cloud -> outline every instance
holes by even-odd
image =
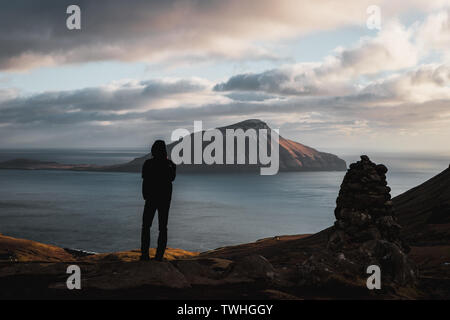
[[[110,125],[140,122],[157,121],[188,121],[229,117],[247,117],[256,115],[299,114],[314,114],[316,118],[330,118],[344,120],[352,119],[392,125],[396,123],[404,124],[434,119],[448,110],[449,96],[436,97],[442,99],[433,99],[433,94],[423,101],[405,101],[399,98],[404,91],[410,91],[411,87],[401,87],[406,84],[413,86],[427,87],[431,84],[435,88],[448,86],[448,67],[424,68],[368,87],[355,95],[312,97],[297,96],[286,99],[233,100],[221,95],[216,94],[216,98],[210,101],[211,92],[200,90],[191,93],[193,100],[177,99],[174,95],[184,95],[185,91],[164,89],[170,93],[148,95],[146,91],[149,85],[141,86],[142,82],[137,86],[129,84],[118,86],[114,89],[92,88],[67,92],[49,93],[11,99],[0,103],[0,124],[30,125],[34,126],[59,125],[75,125],[79,123],[88,123]],[[173,98],[176,103],[167,107],[159,107],[161,98],[166,99]],[[440,82],[443,76],[447,77],[445,84]],[[391,89],[390,94],[386,94],[386,88]]]
[[[311,140],[312,145],[340,137],[355,137],[360,140],[379,135],[395,137],[421,134],[428,137],[450,137],[450,64],[445,59],[448,48],[431,34],[438,31],[445,38],[447,32],[448,10],[434,13],[423,21],[407,28],[395,21],[385,22],[383,29],[372,37],[363,38],[353,46],[338,48],[321,61],[286,65],[262,72],[237,74],[220,83],[198,78],[175,79],[129,80],[118,81],[102,86],[69,91],[56,91],[27,95],[12,89],[0,89],[0,145],[8,145],[37,143],[63,146],[72,141],[78,146],[108,143],[117,145],[142,144],[150,138],[165,134],[176,128],[185,127],[195,120],[204,120],[211,127],[231,123],[247,118],[261,118],[287,130],[292,137],[303,141],[303,136]],[[0,65],[11,63],[26,68],[34,63],[31,56],[36,54],[45,60],[37,60],[37,65],[48,60],[56,64],[99,59],[147,59],[161,54],[181,58],[184,54],[192,57],[222,55],[233,56],[234,45],[243,43],[246,51],[245,39],[266,36],[260,22],[281,23],[267,37],[275,36],[279,30],[285,30],[288,35],[298,32],[295,18],[289,19],[282,2],[275,12],[263,10],[267,2],[261,1],[261,7],[254,8],[255,18],[248,15],[251,8],[233,1],[224,4],[189,1],[173,2],[170,10],[162,3],[150,3],[155,11],[169,15],[155,16],[156,21],[147,21],[149,2],[141,1],[141,13],[125,8],[123,12],[132,22],[123,29],[91,20],[88,14],[86,28],[94,28],[97,32],[74,35],[75,39],[60,42],[63,38],[73,36],[61,31],[60,38],[50,26],[47,32],[26,33],[29,20],[8,35],[0,27],[0,41],[12,41],[0,55]],[[122,23],[116,15],[116,4],[113,0],[105,9],[105,19]],[[302,22],[305,31],[320,26],[313,17]],[[443,61],[434,63],[424,62],[433,53],[442,54]],[[236,13],[235,24],[214,15],[218,7],[229,20]],[[188,21],[173,19],[174,12],[178,12],[179,17],[189,17]],[[48,7],[43,17],[52,18],[52,7]],[[313,3],[306,6],[306,12],[317,9]],[[229,50],[216,44],[229,41]],[[186,40],[179,43],[173,40],[183,36]],[[204,33],[199,30],[216,23]],[[44,20],[37,31],[51,20]],[[247,13],[248,22],[238,8]],[[145,29],[149,35],[142,36]],[[248,51],[243,56],[252,56]]]
[[[65,27],[66,9],[73,2],[66,0],[43,1],[38,4],[31,0],[16,0],[1,5],[0,17],[0,70],[18,71],[44,66],[112,60],[127,61],[163,61],[231,59],[236,60],[275,59],[284,58],[266,49],[264,41],[274,42],[284,39],[322,30],[329,30],[350,25],[365,25],[366,9],[374,1],[348,0],[337,3],[331,0],[308,2],[293,0],[278,0],[276,6],[272,0],[249,0],[244,2],[239,0],[213,0],[207,1],[185,0],[152,1],[148,0],[119,0],[97,1],[80,0],[76,2],[81,7],[82,31],[70,31]],[[406,5],[411,10],[416,9],[429,10],[442,5],[447,1],[399,1],[394,5],[389,0],[378,0],[378,4],[383,8],[383,18],[388,18],[403,12]]]
[[[387,24],[375,38],[364,38],[356,48],[350,49],[340,49],[337,56],[336,66],[331,68],[331,72],[343,72],[350,73],[354,76],[372,74],[377,74],[384,71],[398,70],[410,67],[416,65],[419,60],[419,50],[412,41],[414,34],[412,30],[406,28],[399,23],[394,21]]]
[[[250,94],[242,98],[230,97],[211,90],[211,86],[198,85],[203,81],[184,80],[170,81],[150,81],[128,82],[102,87],[71,91],[47,93],[28,96],[12,96],[0,102],[0,144],[4,146],[22,145],[83,146],[114,146],[135,145],[145,145],[152,138],[169,138],[171,130],[191,127],[194,120],[203,120],[209,127],[220,126],[247,118],[261,118],[282,128],[281,134],[312,145],[321,145],[325,141],[342,136],[359,137],[364,140],[363,135],[390,134],[395,137],[400,131],[404,134],[421,132],[426,128],[433,128],[441,136],[447,136],[450,118],[450,99],[433,99],[431,93],[426,101],[420,102],[401,99],[401,93],[411,90],[411,86],[441,88],[448,86],[448,67],[430,65],[408,73],[387,79],[376,87],[369,87],[355,94],[336,96],[291,96],[279,98],[268,96],[261,99]],[[162,102],[171,101],[167,106],[160,106]],[[391,88],[390,94],[385,93],[386,88]],[[283,126],[292,123],[291,128]]]
[[[174,101],[188,97],[195,93],[195,99],[191,99],[191,103],[202,103],[203,99],[215,101],[209,98],[206,90],[209,86],[207,81],[199,79],[184,79],[174,80],[164,79],[162,80],[129,81],[114,83],[107,86],[88,88],[73,91],[49,92],[27,96],[20,96],[4,93],[3,101],[0,99],[0,124],[12,123],[63,124],[70,124],[82,122],[101,121],[115,121],[135,119],[140,117],[140,113],[149,109],[156,109],[161,107],[170,107]]]
[[[417,41],[422,51],[426,52],[432,50],[439,53],[443,55],[447,63],[450,63],[450,7],[446,10],[442,10],[429,15],[423,24],[419,28],[417,35]]]
[[[337,48],[334,54],[325,58],[323,62],[311,63],[300,63],[255,74],[250,73],[235,75],[225,82],[217,84],[214,88],[215,91],[257,91],[287,95],[344,95],[355,91],[354,80],[361,76],[379,74],[389,71],[396,71],[415,66],[419,60],[419,49],[412,43],[413,31],[405,28],[397,22],[392,22],[385,26],[381,32],[374,38],[365,38],[352,48]]]
[[[382,101],[391,104],[398,104],[406,102],[419,103],[435,100],[450,100],[450,65],[428,64],[430,65],[423,65],[411,71],[399,74],[395,74],[389,77],[373,82],[360,91],[360,96],[370,97],[375,101]]]

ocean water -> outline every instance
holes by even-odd
[[[277,235],[290,234],[313,233],[332,225],[334,218],[333,212],[338,191],[345,172],[297,172],[293,173],[280,173],[275,176],[262,176],[251,174],[179,174],[174,184],[174,193],[169,219],[169,246],[202,251],[228,245],[243,243]],[[141,179],[138,173],[105,173],[87,172],[0,170],[0,233],[61,246],[98,252],[106,252],[131,249],[140,247],[140,228],[142,211],[144,202],[141,198]],[[373,161],[385,163],[389,167],[388,180],[393,197],[425,181],[446,168],[449,162],[446,157],[411,157],[377,155],[372,157]],[[2,150],[0,154],[0,161],[16,158],[18,153],[23,158],[30,158],[31,153],[35,159],[73,163],[86,163],[103,164],[120,163],[144,154],[145,150],[116,150],[99,152],[82,150],[48,150],[20,151]],[[157,230],[157,219],[155,218],[152,235],[152,245],[156,244]],[[358,156],[342,156],[348,163],[356,161]]]

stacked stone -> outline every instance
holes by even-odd
[[[335,231],[330,239],[330,246],[338,248],[350,244],[361,243],[372,240],[385,240],[395,243],[401,248],[403,247],[399,236],[400,227],[396,221],[394,214],[390,193],[391,189],[387,186],[386,175],[388,170],[385,165],[373,163],[367,156],[363,155],[360,161],[351,164],[343,180],[337,201],[337,206],[335,210]]]

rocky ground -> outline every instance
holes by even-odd
[[[29,241],[0,235],[0,298],[132,298],[155,299],[411,299],[450,299],[450,234],[449,229],[450,169],[411,191],[391,200],[386,182],[386,167],[372,163],[368,158],[362,157],[361,161],[351,165],[343,182],[337,201],[335,225],[314,235],[283,236],[265,239],[252,243],[221,248],[203,253],[197,253],[176,249],[168,249],[163,262],[140,262],[138,250],[106,254],[87,254]],[[382,290],[368,290],[366,286],[366,267],[371,264],[381,265],[382,274]],[[79,265],[82,273],[82,290],[68,290],[66,286],[66,268],[73,263]]]

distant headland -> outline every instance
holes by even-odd
[[[347,168],[346,162],[334,154],[323,152],[302,144],[285,138],[279,135],[279,171],[345,171]],[[40,161],[39,159],[15,159],[0,163],[0,169],[41,170],[64,170],[87,171],[130,172],[140,172],[144,161],[151,157],[150,153],[129,162],[115,165],[101,166],[93,164],[63,164],[55,162]],[[178,172],[192,172],[201,173],[224,172],[254,172],[258,171],[265,166],[258,161],[256,164],[251,164],[248,144],[244,150],[244,154],[244,164],[238,164],[236,160],[231,164],[207,164],[203,159],[200,163],[194,164],[194,152],[191,152],[191,161],[187,164],[183,163],[178,166]],[[227,126],[216,128],[223,133],[231,129],[236,130],[241,129],[245,132],[252,130],[257,131],[263,129],[270,133],[272,130],[266,123],[258,119],[250,119]],[[192,140],[197,133],[193,133],[179,140],[167,145],[169,156],[172,150],[186,138]],[[209,144],[209,143],[204,141],[202,143],[202,153]],[[202,131],[202,135],[206,132],[212,131],[210,130]],[[236,141],[234,141],[234,147],[236,148]],[[234,156],[237,157],[237,151]]]

